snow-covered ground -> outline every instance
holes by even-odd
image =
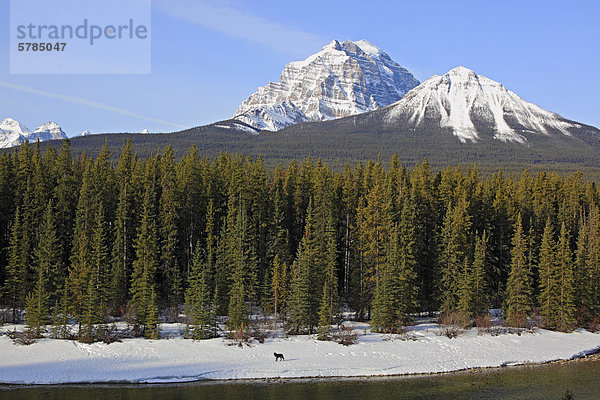
[[[336,343],[319,341],[313,336],[295,336],[287,338],[266,339],[264,344],[255,344],[241,348],[222,338],[200,341],[185,340],[178,334],[182,326],[164,323],[163,331],[174,338],[157,340],[129,339],[107,345],[103,343],[85,344],[73,341],[42,339],[29,346],[17,345],[6,335],[0,335],[0,383],[38,384],[123,381],[132,382],[180,382],[207,379],[225,379],[366,376],[445,372],[478,367],[490,367],[526,363],[541,363],[555,360],[576,358],[600,349],[600,335],[581,330],[569,334],[540,330],[535,333],[491,335],[478,335],[477,330],[472,329],[453,339],[438,335],[438,325],[424,322],[410,328],[409,333],[415,340],[401,340],[395,336],[370,333],[366,324],[355,324],[359,339],[357,344],[346,347]],[[273,352],[284,353],[285,362],[275,362]],[[3,326],[0,331],[12,330],[13,326]]]

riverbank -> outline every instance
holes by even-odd
[[[576,359],[600,350],[600,335],[581,330],[570,333],[553,332],[539,329],[533,332],[490,334],[479,335],[476,329],[471,329],[452,339],[440,335],[439,327],[433,323],[421,323],[409,328],[405,336],[371,333],[366,324],[355,324],[358,342],[350,346],[316,340],[315,336],[294,336],[287,338],[266,338],[265,343],[231,347],[231,341],[221,338],[193,342],[180,336],[183,326],[175,324],[163,324],[162,331],[171,338],[158,340],[130,339],[110,344],[98,343],[90,344],[45,338],[27,346],[17,345],[6,335],[0,336],[0,383],[11,384],[108,383],[173,383],[206,380],[275,379],[306,378],[390,376],[440,373],[464,370],[527,364],[537,364]],[[275,362],[274,352],[285,354],[285,361]],[[0,327],[4,332],[15,327]]]

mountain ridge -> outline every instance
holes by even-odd
[[[299,122],[328,120],[374,110],[392,103],[398,100],[419,83],[410,72],[391,59],[387,53],[365,40],[340,42],[334,39],[320,51],[301,61],[290,62],[284,68],[278,82],[271,82],[256,91],[240,104],[232,118],[252,126],[256,133],[261,130],[279,130]]]

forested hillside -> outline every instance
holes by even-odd
[[[94,159],[84,154],[73,156],[69,140],[59,149],[26,144],[0,156],[0,269],[1,303],[9,306],[15,321],[25,307],[27,324],[34,329],[51,322],[59,338],[72,319],[80,324],[79,339],[92,342],[100,328],[113,317],[126,318],[139,336],[158,337],[161,317],[180,314],[177,307],[184,304],[192,338],[212,337],[218,317],[225,317],[230,331],[243,331],[250,314],[266,312],[285,322],[289,332],[318,332],[324,337],[344,306],[350,308],[361,319],[370,319],[376,329],[390,333],[411,322],[411,313],[440,311],[458,316],[468,322],[492,308],[502,308],[508,324],[521,326],[534,315],[547,327],[566,331],[589,323],[600,316],[600,190],[577,172],[563,178],[555,172],[523,173],[509,178],[501,171],[481,178],[477,166],[453,166],[434,172],[426,159],[408,170],[395,155],[383,167],[381,161],[357,162],[334,171],[320,160],[305,159],[267,168],[261,158],[252,159],[226,154],[206,159],[193,147],[182,157],[176,157],[169,146],[141,159],[127,142],[115,156],[105,146]]]

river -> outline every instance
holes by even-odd
[[[270,381],[204,382],[183,384],[131,385],[110,384],[100,385],[65,385],[20,387],[14,386],[0,386],[0,399],[21,400],[65,400],[69,399],[86,400],[144,400],[148,399],[165,400],[197,400],[227,400],[231,399],[282,400],[310,399],[314,400],[337,399],[349,400],[412,399],[562,399],[568,390],[575,399],[600,399],[600,359],[565,363],[515,367],[423,376],[383,378],[331,379]]]

